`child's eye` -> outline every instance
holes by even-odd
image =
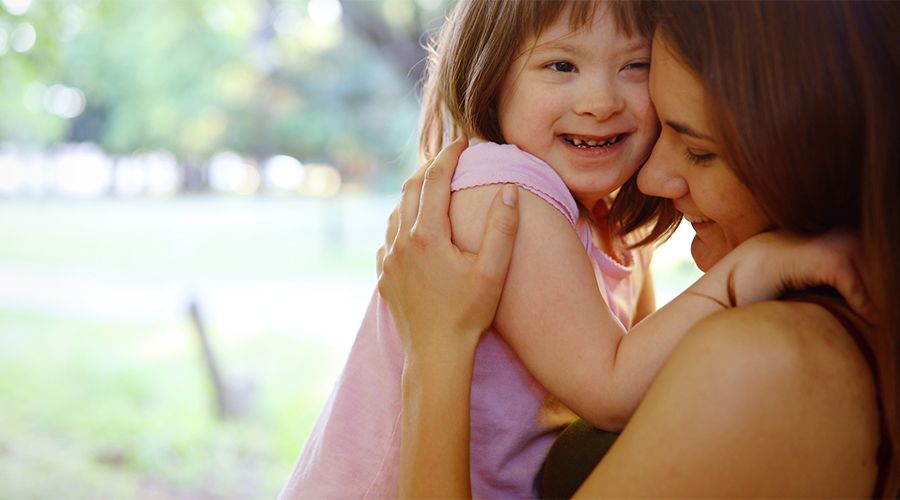
[[[650,61],[639,61],[632,63],[628,64],[622,69],[629,70],[648,70],[650,67]]]
[[[686,149],[685,152],[685,157],[692,163],[698,165],[702,165],[707,164],[716,158],[716,156],[714,153],[700,152],[696,152]]]
[[[573,64],[567,61],[558,61],[547,64],[546,67],[554,71],[563,72],[567,73],[570,72],[574,72],[576,68]]]

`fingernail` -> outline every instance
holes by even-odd
[[[513,185],[506,185],[503,189],[502,196],[503,202],[508,206],[512,207],[516,207],[517,203],[517,194],[518,196],[517,188]]]

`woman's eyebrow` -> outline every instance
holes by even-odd
[[[713,138],[705,134],[699,132],[693,129],[687,125],[681,123],[670,121],[665,121],[666,125],[670,127],[677,132],[681,134],[689,136],[695,138],[712,142],[716,142]]]

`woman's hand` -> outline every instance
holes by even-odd
[[[446,147],[432,163],[413,175],[404,185],[401,202],[391,216],[385,246],[379,250],[379,292],[389,305],[405,351],[402,387],[403,402],[398,496],[402,498],[471,497],[469,458],[469,410],[470,388],[475,349],[482,333],[491,325],[499,302],[511,256],[518,224],[518,194],[515,187],[507,186],[498,193],[491,206],[482,244],[478,254],[462,252],[452,243],[449,214],[450,182],[458,159],[467,143],[461,139]]]
[[[391,215],[386,244],[379,252],[379,291],[389,305],[408,354],[411,350],[420,349],[436,354],[456,351],[455,346],[473,350],[480,336],[491,324],[498,304],[509,264],[518,223],[518,194],[515,186],[505,186],[492,203],[482,246],[478,254],[462,252],[452,242],[449,216],[450,184],[457,160],[468,143],[459,139],[445,148],[431,164],[415,173],[404,185],[401,202]]]
[[[733,296],[726,300],[736,306],[777,298],[789,290],[801,290],[811,287],[824,285],[833,287],[840,293],[855,312],[868,321],[874,321],[875,313],[860,272],[863,257],[859,238],[850,232],[835,230],[816,237],[799,237],[783,231],[771,231],[754,236],[740,245],[725,258],[733,261],[729,282],[733,288]]]

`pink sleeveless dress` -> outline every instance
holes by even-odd
[[[386,303],[375,292],[344,369],[310,435],[291,476],[280,495],[284,498],[393,498],[397,495],[401,406],[401,377],[404,354]],[[552,442],[568,422],[553,418],[555,399],[534,379],[500,335],[494,330],[487,331],[477,349],[471,399],[471,479],[474,498],[534,498],[533,482]],[[556,172],[541,160],[510,145],[480,143],[467,149],[460,159],[452,184],[453,191],[489,184],[512,183],[533,192],[562,213],[579,236],[592,261],[597,283],[613,314],[625,328],[630,328],[650,258],[650,250],[632,251],[626,256],[629,265],[623,266],[592,245],[590,226],[579,215],[579,207]]]

